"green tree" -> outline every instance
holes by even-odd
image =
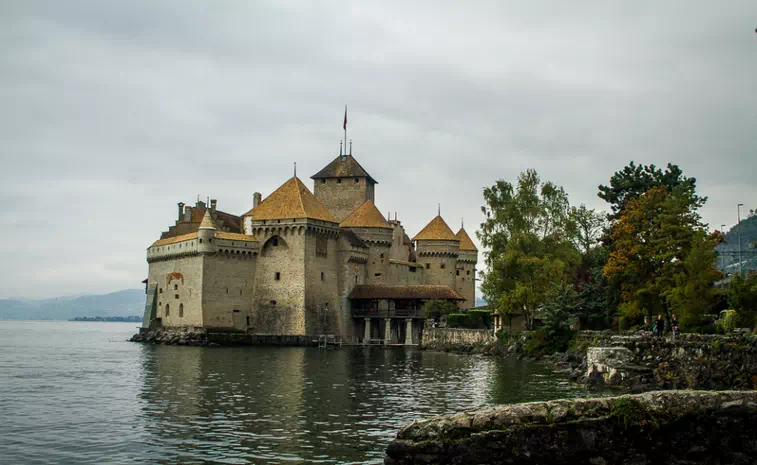
[[[438,320],[443,316],[457,312],[458,310],[457,306],[452,302],[445,300],[432,299],[425,302],[421,309],[422,316],[427,319],[431,318]]]
[[[496,313],[524,314],[529,327],[533,327],[533,319],[536,311],[551,299],[557,286],[570,281],[580,260],[580,256],[573,243],[576,227],[567,195],[563,189],[550,182],[542,183],[535,170],[527,170],[518,177],[517,186],[503,180],[498,180],[495,185],[484,189],[485,206],[481,207],[486,219],[477,234],[482,243],[489,251],[485,253],[487,271],[483,273],[482,292]]]
[[[584,255],[589,253],[593,247],[597,244],[606,225],[605,215],[588,208],[583,204],[577,208],[572,208],[571,214],[574,224],[574,244]]]
[[[668,163],[665,171],[652,165],[637,165],[632,161],[622,170],[614,173],[610,180],[609,185],[600,185],[598,196],[610,204],[612,211],[608,218],[613,221],[618,220],[629,202],[655,187],[664,186],[669,191],[679,186],[688,186],[694,194],[694,202],[704,202],[707,198],[701,198],[695,195],[696,178],[683,176],[683,171],[676,165]]]
[[[669,191],[664,185],[656,187],[628,202],[620,217],[613,226],[611,236],[613,247],[604,270],[605,276],[619,285],[621,292],[621,311],[628,318],[639,318],[642,311],[651,319],[654,313],[668,316],[671,308],[682,309],[686,302],[699,299],[704,303],[695,313],[701,313],[712,301],[710,293],[713,283],[721,276],[714,268],[716,255],[707,253],[706,249],[716,246],[720,236],[707,235],[698,210],[707,200],[696,195],[694,183],[683,183]],[[697,284],[687,287],[687,280],[695,280]]]
[[[742,276],[737,275],[730,281],[727,292],[729,307],[738,312],[738,318],[737,322],[739,327],[754,327],[757,323],[757,274],[751,274],[745,280]]]

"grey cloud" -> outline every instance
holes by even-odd
[[[480,221],[481,189],[499,178],[513,180],[526,167],[565,187],[574,203],[604,209],[595,188],[631,160],[654,164],[678,163],[711,199],[702,212],[707,222],[734,224],[736,202],[756,208],[757,102],[754,84],[757,73],[757,5],[753,1],[575,2],[323,2],[161,1],[108,2],[52,1],[3,2],[0,13],[0,197],[3,236],[0,295],[41,297],[86,292],[102,292],[138,286],[147,270],[143,251],[174,219],[176,202],[213,195],[225,211],[241,213],[249,209],[254,190],[268,194],[291,175],[294,161],[303,180],[329,162],[338,153],[343,103],[350,104],[349,129],[356,157],[379,182],[376,205],[384,212],[398,211],[411,236],[433,217],[438,203],[453,229],[463,216],[471,234]]]

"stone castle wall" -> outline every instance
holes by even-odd
[[[476,267],[475,263],[469,260],[470,254],[466,253],[466,254],[461,253],[458,259],[456,267],[456,289],[458,293],[466,299],[466,301],[459,304],[460,308],[465,309],[472,308],[475,304],[475,283]]]
[[[249,255],[216,253],[204,256],[202,306],[204,313],[203,326],[207,328],[233,328],[237,330],[246,330],[249,322],[251,322],[254,285],[256,270],[257,258]]]
[[[156,284],[158,288],[156,317],[160,319],[162,326],[172,327],[187,326],[202,326],[203,322],[202,308],[203,276],[203,258],[200,254],[151,262],[149,267],[148,282]],[[168,315],[166,311],[168,306]]]
[[[367,200],[374,200],[374,184],[369,181],[365,178],[330,178],[326,179],[316,179],[314,187],[314,195],[336,218],[338,222],[342,221]]]
[[[342,334],[342,307],[339,294],[338,236],[336,231],[322,231],[305,235],[305,334],[315,335],[326,334]],[[325,246],[325,254],[318,246],[318,241]]]
[[[255,334],[277,334],[306,335],[305,308],[305,234],[303,228],[296,228],[287,235],[270,235],[264,238],[257,238],[263,243],[257,261],[251,316],[249,331]]]

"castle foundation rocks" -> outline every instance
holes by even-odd
[[[396,439],[388,446],[385,465],[466,464],[510,464],[514,465],[587,464],[649,465],[654,464],[753,464],[757,453],[757,392],[723,391],[663,391],[609,398],[565,400],[509,405],[416,421],[401,429]]]

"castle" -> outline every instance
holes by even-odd
[[[440,215],[435,217],[411,241],[399,220],[384,217],[374,203],[377,182],[351,155],[340,155],[312,177],[315,186],[313,192],[295,175],[267,197],[254,193],[252,209],[240,216],[219,211],[215,200],[188,205],[178,203],[178,217],[174,225],[146,250],[149,273],[146,282],[147,297],[143,327],[190,327],[210,330],[244,332],[253,335],[286,336],[334,335],[350,342],[397,344],[416,344],[420,339],[423,303],[432,298],[456,302],[463,309],[474,306],[477,249],[463,227],[455,234]]]

